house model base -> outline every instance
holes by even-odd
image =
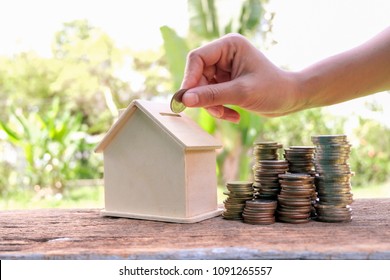
[[[104,209],[100,212],[102,216],[106,216],[121,217],[137,219],[150,220],[166,222],[179,223],[195,223],[208,219],[221,215],[223,211],[223,208],[219,208],[215,210],[196,216],[185,218],[178,218],[161,216],[153,215],[146,215],[136,214],[121,212],[108,211]]]
[[[104,177],[105,209],[100,213],[105,216],[111,216],[181,223],[194,223],[220,215],[224,209],[219,208],[217,202],[216,149],[221,147],[220,142],[202,129],[192,120],[183,113],[175,114],[170,111],[169,105],[142,100],[135,100],[124,110],[99,144],[95,150],[104,154]]]

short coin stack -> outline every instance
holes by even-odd
[[[224,219],[238,220],[242,219],[242,213],[245,206],[245,202],[248,200],[252,200],[254,196],[253,191],[252,182],[246,181],[231,181],[226,184],[226,189],[227,187],[228,192],[224,192],[225,195],[229,195],[227,199],[225,199],[224,204],[225,210],[222,215]]]
[[[275,221],[275,211],[277,207],[277,201],[271,200],[257,199],[253,199],[255,200],[250,200],[246,201],[246,204],[242,215],[245,223],[263,225],[273,224]]]
[[[311,202],[311,198],[315,192],[314,179],[313,177],[307,174],[292,173],[288,173],[279,175],[281,188],[280,194],[278,196],[278,204],[277,217],[279,221],[291,223],[307,223],[310,219],[312,207]]]
[[[353,196],[351,190],[351,184],[350,180],[353,174],[350,169],[348,162],[351,146],[347,139],[347,135],[321,135],[317,136],[312,136],[312,142],[316,145],[315,166],[317,174],[315,182],[319,200],[316,205],[317,219],[324,222],[347,222],[352,220],[352,210],[350,205],[353,201]]]
[[[279,174],[285,174],[288,170],[288,161],[284,160],[259,160],[253,167],[254,177],[255,183],[253,184],[256,191],[258,191],[257,198],[266,199],[276,200],[278,195],[280,191],[279,178]]]

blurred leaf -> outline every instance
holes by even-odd
[[[14,109],[14,117],[18,120],[20,125],[23,127],[24,137],[29,138],[30,138],[33,136],[32,132],[31,128],[32,129],[31,125],[35,125],[29,123],[27,118],[25,117],[20,109],[16,109],[15,111]]]
[[[215,37],[219,37],[220,35],[219,30],[218,19],[214,0],[208,0],[207,3],[208,11],[209,11],[207,19],[208,18],[211,22],[211,34]]]
[[[20,141],[21,137],[22,136],[19,136],[17,132],[12,129],[4,122],[0,120],[0,125],[1,127],[7,135],[10,141],[15,143],[16,142]]]
[[[228,24],[224,27],[224,34],[228,34],[233,32],[233,20],[231,19]]]
[[[238,30],[238,33],[243,34],[254,31],[259,25],[261,20],[263,16],[263,11],[262,4],[260,0],[246,0],[243,5],[241,9],[240,20],[240,26]]]
[[[220,35],[219,32],[218,21],[215,4],[215,0],[188,0],[189,21],[190,25],[190,31],[200,37],[208,39],[216,38]]]
[[[188,48],[184,39],[178,36],[174,30],[167,26],[162,26],[160,29],[164,42],[165,55],[168,65],[168,67],[172,75],[175,90],[180,88],[183,77],[187,53],[189,52]]]
[[[34,157],[34,147],[32,143],[30,143],[26,142],[28,143],[23,143],[24,153],[24,155],[31,168],[33,167],[35,163],[34,162],[35,158]]]
[[[206,131],[211,134],[214,134],[216,129],[216,119],[211,116],[207,112],[205,109],[201,108],[199,111],[199,113],[197,119],[198,124]]]
[[[204,1],[198,0],[190,0],[186,2],[188,3],[189,18],[190,26],[190,30],[196,34],[201,35],[205,34],[209,34],[208,30],[206,13],[205,13],[203,5],[204,5]]]

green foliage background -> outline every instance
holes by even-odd
[[[164,97],[168,99],[175,90],[179,88],[182,80],[186,57],[190,50],[230,32],[238,32],[250,39],[260,49],[271,47],[265,43],[272,30],[272,15],[266,20],[265,0],[241,0],[241,9],[224,18],[220,17],[221,2],[210,0],[188,0],[189,18],[189,30],[186,38],[180,37],[170,26],[161,26],[160,31],[164,42],[159,51],[137,51],[118,48],[108,34],[84,20],[65,23],[53,39],[51,58],[41,57],[31,52],[18,54],[13,57],[0,57],[0,174],[0,194],[5,195],[18,189],[53,195],[65,192],[73,182],[82,179],[98,179],[103,177],[102,156],[94,154],[93,149],[117,116],[118,108],[126,107],[134,98],[152,99]],[[187,109],[186,113],[196,120],[202,128],[222,140],[224,148],[218,152],[217,171],[220,185],[224,185],[227,180],[250,179],[252,175],[252,145],[255,140],[267,140],[278,141],[286,147],[290,145],[312,145],[310,137],[317,134],[332,134],[345,133],[347,120],[326,113],[324,109],[312,109],[277,118],[264,118],[236,107],[242,116],[239,125],[214,119],[202,109]],[[390,160],[389,162],[390,138],[389,127],[369,118],[360,117],[358,129],[347,133],[354,146],[350,161],[351,167],[356,173],[353,182],[356,187],[367,187],[389,180]],[[142,86],[138,88],[122,74],[135,73],[142,81]],[[381,110],[381,106],[371,109],[375,111]]]

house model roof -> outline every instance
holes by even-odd
[[[134,113],[139,110],[149,117],[164,133],[168,133],[172,138],[175,141],[186,150],[200,150],[221,148],[222,146],[220,142],[202,129],[198,124],[184,114],[182,113],[178,114],[172,113],[168,104],[154,102],[143,100],[134,100],[119,117],[118,119],[109,130],[105,136],[95,149],[96,152],[102,152],[118,134]]]

